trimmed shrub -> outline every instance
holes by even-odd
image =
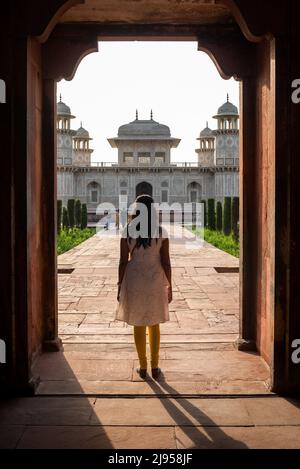
[[[204,216],[204,228],[208,227],[207,226],[207,204],[205,200],[202,200],[201,203],[203,204]]]
[[[82,206],[80,200],[76,200],[75,205],[75,224],[77,228],[80,228],[81,226],[81,218]]]
[[[228,236],[231,234],[232,230],[232,204],[230,196],[225,198],[224,207],[224,220],[223,231],[226,236]]]
[[[217,204],[217,218],[216,225],[217,231],[222,232],[223,228],[223,209],[222,204],[223,203],[219,202]]]
[[[61,200],[57,200],[57,234],[59,234],[61,230],[62,216],[62,202]]]
[[[208,229],[212,230],[212,231],[216,230],[216,221],[215,204],[215,200],[213,199],[209,199],[208,202]]]
[[[67,205],[69,224],[70,228],[73,228],[75,224],[75,200],[73,199],[69,199],[67,203]]]
[[[66,207],[63,207],[62,214],[62,224],[64,229],[69,229],[69,222],[68,211]]]
[[[238,197],[234,197],[232,201],[232,230],[234,239],[238,242],[239,238],[239,199]]]
[[[82,204],[81,217],[81,229],[85,229],[87,227],[88,221],[87,210],[87,206],[86,204]]]

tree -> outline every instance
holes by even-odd
[[[239,240],[239,199],[238,197],[234,197],[232,201],[232,226],[233,236],[236,242],[240,241]]]
[[[231,234],[232,228],[232,204],[230,196],[225,198],[224,207],[224,220],[223,231],[226,236],[228,236]]]
[[[201,200],[203,201],[201,203],[203,204],[204,216],[204,228],[208,227],[207,226],[207,210],[206,205],[207,205],[205,200]]]
[[[68,216],[69,222],[69,227],[72,228],[74,227],[75,223],[75,200],[73,199],[69,199],[67,203]]]
[[[223,229],[223,209],[222,204],[223,203],[219,202],[217,204],[217,223],[216,221],[217,227],[216,225],[217,231],[221,232]]]
[[[69,227],[69,222],[68,211],[66,207],[63,207],[62,216],[62,224],[64,229],[68,229]]]
[[[75,205],[75,224],[77,228],[80,228],[81,226],[81,218],[82,206],[80,200],[76,200]]]
[[[213,199],[209,199],[208,202],[208,228],[211,230],[216,230],[216,221],[215,204],[215,200]]]
[[[88,221],[87,212],[87,206],[86,204],[82,204],[81,217],[81,229],[85,229],[87,226]]]
[[[57,234],[59,234],[61,230],[62,216],[62,202],[61,200],[57,200]]]

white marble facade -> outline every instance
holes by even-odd
[[[72,114],[69,107],[61,101],[57,104],[57,181],[58,197],[66,205],[68,198],[76,198],[87,204],[91,217],[100,203],[109,202],[118,208],[120,195],[127,197],[128,204],[132,203],[138,193],[150,193],[156,202],[176,203],[197,202],[211,198],[222,201],[226,196],[239,196],[239,148],[238,109],[228,101],[220,107],[216,116],[217,130],[212,130],[207,127],[199,134],[199,148],[195,150],[198,156],[194,163],[172,163],[171,150],[180,144],[180,139],[172,137],[168,126],[160,124],[153,119],[152,112],[149,120],[140,120],[137,113],[135,120],[119,128],[117,137],[107,139],[110,145],[118,150],[118,163],[91,162],[90,134],[81,126],[77,131],[71,129]]]

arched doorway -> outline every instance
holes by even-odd
[[[190,182],[192,183],[188,184],[187,189],[188,201],[192,203],[199,203],[201,202],[202,194],[202,188],[200,184],[196,182]]]
[[[202,7],[194,4],[200,17],[195,31],[195,16],[192,22],[174,7],[174,14],[182,18],[180,23],[167,19],[160,28],[142,22],[150,15],[145,12],[136,23],[116,24],[106,20],[107,36],[137,37],[141,32],[148,37],[198,38],[200,48],[209,50],[224,77],[233,74],[242,77],[241,92],[243,102],[242,135],[243,168],[242,197],[241,230],[243,234],[241,266],[243,319],[241,323],[241,337],[246,340],[245,346],[253,339],[272,367],[272,379],[276,389],[299,383],[298,369],[288,356],[293,338],[298,337],[298,310],[292,294],[298,283],[288,285],[286,281],[298,272],[298,264],[289,263],[289,245],[297,246],[295,230],[290,229],[297,197],[292,198],[290,192],[294,186],[289,179],[294,166],[293,151],[288,151],[287,160],[279,157],[287,146],[293,150],[294,140],[276,127],[277,117],[287,105],[287,111],[296,122],[296,107],[285,95],[292,81],[293,63],[282,61],[287,41],[263,40],[273,32],[284,34],[280,2],[275,4],[271,22],[269,12],[269,0],[261,11],[260,22],[256,21],[255,8],[252,3],[235,0],[224,0],[220,3],[229,5],[250,45],[241,36],[226,29],[222,17],[212,25],[212,31],[205,25],[202,35]],[[32,57],[28,83],[36,83],[36,92],[28,98],[27,94],[31,87],[11,78],[12,90],[11,96],[21,97],[2,110],[8,113],[6,121],[13,127],[7,127],[7,153],[12,155],[7,161],[13,161],[27,149],[30,173],[11,166],[12,176],[16,176],[18,183],[9,188],[11,178],[7,178],[5,193],[10,194],[18,204],[7,203],[14,223],[7,225],[4,239],[14,240],[13,248],[6,250],[8,257],[3,264],[6,274],[18,257],[18,277],[4,275],[8,292],[13,278],[13,291],[19,292],[18,301],[9,300],[14,306],[14,315],[6,304],[0,330],[9,330],[7,343],[16,356],[31,356],[43,341],[46,346],[55,348],[57,343],[56,305],[55,216],[55,167],[54,90],[57,77],[72,76],[74,69],[86,51],[96,50],[96,40],[84,34],[74,48],[74,41],[66,40],[64,35],[48,37],[59,17],[72,6],[72,27],[80,27],[82,4],[76,9],[77,0],[69,0],[54,13],[54,8],[38,10],[24,29],[24,40],[25,34],[38,36],[40,40],[32,43],[34,47],[20,47],[10,33],[6,51],[18,50],[14,68],[7,62],[8,78],[15,71],[22,76],[24,64]],[[18,233],[18,219],[24,227],[24,219],[27,214],[44,222],[28,221],[27,239],[10,232],[12,225]],[[61,48],[62,38],[74,53],[62,58],[61,64],[52,60],[55,50]],[[17,358],[14,374],[27,385],[28,374]],[[28,329],[33,321],[46,327],[39,327],[34,341],[28,341]],[[27,314],[29,319],[18,331],[17,340],[13,334],[12,319],[19,323]],[[39,277],[48,288],[32,288],[28,296],[28,284]],[[28,115],[36,115],[36,126],[26,126]],[[39,115],[41,106],[34,103],[43,96],[43,116]],[[24,190],[31,191],[29,198],[20,197]],[[40,48],[43,53],[43,71],[39,59]],[[287,235],[282,250],[281,231]],[[290,210],[286,210],[287,199],[291,201]],[[31,258],[32,272],[28,268],[28,258]],[[29,104],[20,108],[20,99]],[[279,86],[276,79],[279,75],[283,81]],[[260,142],[275,142],[270,147]],[[66,27],[70,29],[70,22],[65,18]],[[212,4],[204,8],[221,8]],[[97,8],[92,16],[96,23]],[[35,315],[31,314],[32,304],[35,308]],[[120,8],[120,19],[125,12]],[[274,169],[281,177],[275,178]],[[6,21],[9,28],[13,22]],[[156,8],[160,15],[163,9]],[[59,27],[65,27],[62,20]],[[27,206],[30,200],[33,208]],[[14,138],[14,145],[9,141]]]
[[[87,185],[87,202],[95,204],[100,202],[101,190],[100,186],[97,182],[93,181]]]
[[[152,198],[153,194],[153,188],[151,184],[145,181],[144,181],[136,185],[136,197],[138,197],[140,195],[145,195],[143,194],[150,195]]]

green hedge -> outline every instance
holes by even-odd
[[[204,233],[204,240],[217,248],[234,256],[235,257],[239,258],[240,254],[240,247],[238,242],[236,242],[232,235],[226,236],[221,232],[213,231],[205,228]],[[195,231],[202,235],[199,229],[193,231]]]
[[[221,250],[230,254],[238,258],[239,258],[240,254],[240,249],[239,242],[238,244],[232,235],[228,236],[226,236],[222,233],[215,231],[205,230],[205,240],[209,243]]]
[[[213,230],[217,229],[216,228],[216,221],[215,204],[215,200],[213,199],[209,199],[208,202],[208,229]]]
[[[234,197],[232,201],[232,230],[234,239],[237,241],[239,240],[239,198],[235,197]]]
[[[222,204],[223,203],[219,202],[217,204],[217,216],[216,227],[217,231],[222,232],[223,228],[223,211]]]
[[[57,200],[57,234],[59,234],[61,230],[62,218],[62,202],[61,200]]]
[[[63,207],[62,216],[62,223],[63,229],[67,229],[71,226],[69,226],[69,222],[68,211],[66,207]]]
[[[82,204],[81,217],[81,229],[83,229],[87,228],[88,221],[87,206],[86,204]]]
[[[75,205],[75,226],[80,229],[81,225],[82,208],[80,200],[76,200]]]
[[[67,201],[67,205],[69,224],[70,228],[73,228],[75,225],[75,201],[74,199],[70,199]]]
[[[231,234],[232,230],[232,202],[230,197],[226,197],[225,199],[224,206],[224,222],[223,231],[225,235],[225,236],[229,236]]]
[[[72,229],[63,229],[60,233],[57,238],[57,254],[59,255],[71,249],[80,244],[92,236],[96,233],[96,228],[87,228],[83,230],[76,228]]]
[[[203,204],[204,216],[204,227],[207,227],[207,204],[205,200],[204,201],[203,199],[201,203]]]

